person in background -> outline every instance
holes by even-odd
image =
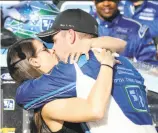
[[[133,58],[135,62],[136,61],[141,61],[153,64],[154,65],[158,65],[158,61],[154,58],[156,58],[156,49],[152,38],[149,32],[149,30],[147,26],[140,23],[136,21],[129,18],[123,17],[120,13],[118,9],[119,0],[114,0],[116,1],[110,0],[94,0],[95,5],[96,7],[96,11],[95,13],[91,13],[96,19],[98,21],[99,27],[99,36],[110,36],[119,38],[127,41],[127,45],[123,53],[121,54],[129,58]]]
[[[153,38],[156,37],[158,37],[158,3],[157,1],[145,0],[128,0],[124,1],[120,1],[119,5],[119,9],[122,15],[123,14],[125,16],[133,19],[136,20],[142,24],[144,24],[148,26],[149,28],[150,33]]]
[[[127,1],[120,1],[119,5],[119,9],[121,13],[122,14],[126,17],[132,18],[133,19],[139,22],[148,26],[149,28],[150,33],[152,38],[154,39],[157,51],[157,61],[158,59],[158,3],[157,1],[143,0],[129,0]]]

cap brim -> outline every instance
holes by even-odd
[[[52,37],[53,36],[59,32],[61,30],[57,29],[51,29],[44,32],[40,32],[42,33],[37,34],[38,37],[45,42],[50,43],[52,43],[53,42]]]

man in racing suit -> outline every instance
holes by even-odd
[[[158,8],[158,2],[154,1],[149,1],[145,0],[143,1],[133,0],[129,0],[127,1],[120,1],[119,6],[120,13],[127,17],[131,18],[135,20],[136,20],[142,24],[144,24],[148,26],[149,28],[150,33],[152,37],[153,37],[155,41],[156,47],[158,46],[158,11],[157,6]]]
[[[127,41],[128,42],[124,52],[121,54],[123,55],[136,60],[141,61],[147,62],[156,65],[158,65],[158,63],[155,58],[156,58],[156,49],[152,38],[149,32],[149,30],[147,26],[145,25],[143,25],[136,21],[129,18],[123,17],[118,10],[118,2],[120,1],[108,1],[104,0],[104,1],[99,0],[95,0],[96,12],[91,12],[92,16],[94,16],[97,20],[99,24],[99,36],[110,36],[119,38]]]
[[[120,1],[119,5],[119,9],[122,15],[123,14],[125,16],[133,19],[136,20],[142,24],[144,24],[148,26],[152,37],[157,37],[158,35],[158,2],[154,1],[149,1],[145,0],[143,1],[133,0],[129,0],[127,1]]]

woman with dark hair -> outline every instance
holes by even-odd
[[[28,59],[35,56],[36,58],[35,52],[36,52],[32,42],[36,39],[25,39],[17,42],[11,47],[9,48],[7,61],[8,65],[9,72],[13,79],[18,82],[22,82],[26,80],[39,77],[42,73],[36,69],[32,66],[30,64]]]
[[[116,62],[110,51],[103,50],[103,52],[98,52],[94,51],[97,58],[101,65],[99,74],[97,79],[87,99],[81,98],[71,98],[75,96],[69,95],[66,93],[60,97],[60,99],[53,100],[53,101],[49,99],[44,105],[35,108],[34,120],[36,124],[37,128],[36,132],[40,133],[44,132],[43,129],[47,129],[51,132],[58,133],[66,132],[64,133],[82,133],[82,131],[78,124],[68,123],[71,122],[83,122],[101,119],[104,114],[110,96],[112,85],[112,77],[113,71],[112,69]],[[36,87],[39,88],[38,90],[29,88],[25,91],[25,95],[22,99],[27,103],[26,96],[30,96],[35,93],[36,97],[41,97],[45,95],[49,91],[43,90],[47,87],[49,87],[49,90],[56,91],[53,85],[55,80],[53,73],[56,69],[61,69],[65,67],[70,67],[71,70],[76,68],[74,64],[64,64],[58,63],[58,59],[53,49],[49,50],[40,41],[30,38],[31,39],[26,39],[19,41],[9,48],[8,52],[7,61],[9,72],[13,79],[18,82],[22,83],[22,85],[26,83],[32,79],[36,79],[32,82],[41,83],[42,80],[43,87],[36,84]],[[50,110],[48,108],[48,103],[50,103],[56,114],[50,113],[52,115],[57,118],[52,119],[48,118],[48,116],[44,113]],[[65,80],[74,75],[71,72],[69,76],[66,72],[62,80]],[[61,110],[65,113],[58,112],[58,109],[61,108],[60,105],[65,105],[65,107]],[[45,92],[42,95],[38,95],[35,91],[39,92],[41,91]],[[69,108],[73,108],[73,115]],[[48,84],[52,84],[49,86],[43,86]],[[17,96],[16,99],[18,102],[19,97]],[[17,91],[17,95],[20,93],[21,92]],[[30,95],[28,92],[33,93]],[[46,77],[47,81],[44,81]],[[50,83],[46,82],[50,80]],[[55,104],[54,108],[52,104]],[[20,101],[18,104],[21,105]],[[106,78],[106,81],[103,80]],[[70,122],[63,122],[68,121]]]

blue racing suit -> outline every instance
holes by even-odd
[[[81,90],[83,95],[88,92],[85,90],[88,89],[87,81],[82,85],[86,87],[83,91],[81,86],[81,88],[77,88],[78,85],[77,82],[80,78],[77,78],[77,71],[74,64],[68,64],[60,63],[56,66],[55,66],[49,74],[44,74],[39,78],[26,81],[17,89],[16,98],[16,102],[27,110],[40,108],[47,103],[53,100],[63,98],[77,97],[78,93],[77,94],[77,89]],[[152,120],[148,109],[146,93],[144,84],[144,80],[138,72],[125,57],[120,56],[116,59],[120,60],[122,64],[116,64],[114,68],[114,76],[113,83],[112,96],[119,108],[128,119],[137,125],[152,125]],[[78,64],[80,69],[83,73],[85,75],[95,80],[96,79],[100,69],[100,64],[97,60],[92,52],[90,50],[90,58],[87,62],[83,55],[79,60]],[[84,83],[84,78],[80,79],[83,80]]]
[[[130,0],[125,0],[127,1],[120,1],[119,5],[119,9],[122,15],[123,14],[125,16],[133,19],[136,20],[142,24],[144,24],[148,26],[152,37],[155,38],[153,37],[158,37],[158,2],[156,1],[150,1],[144,0],[144,3],[139,7],[135,9],[134,5],[133,4]]]
[[[116,16],[112,21],[108,21],[102,20],[98,17],[97,13],[93,12],[93,14],[91,11],[91,15],[95,17],[98,22],[99,26],[98,31],[99,29],[99,36],[110,36],[122,39],[128,42],[125,49],[123,53],[120,54],[123,55],[129,58],[134,58],[139,61],[147,62],[156,65],[158,65],[158,61],[156,61],[156,48],[154,44],[153,40],[150,35],[148,28],[146,25],[142,25],[138,22],[129,18],[124,17],[118,12]]]

